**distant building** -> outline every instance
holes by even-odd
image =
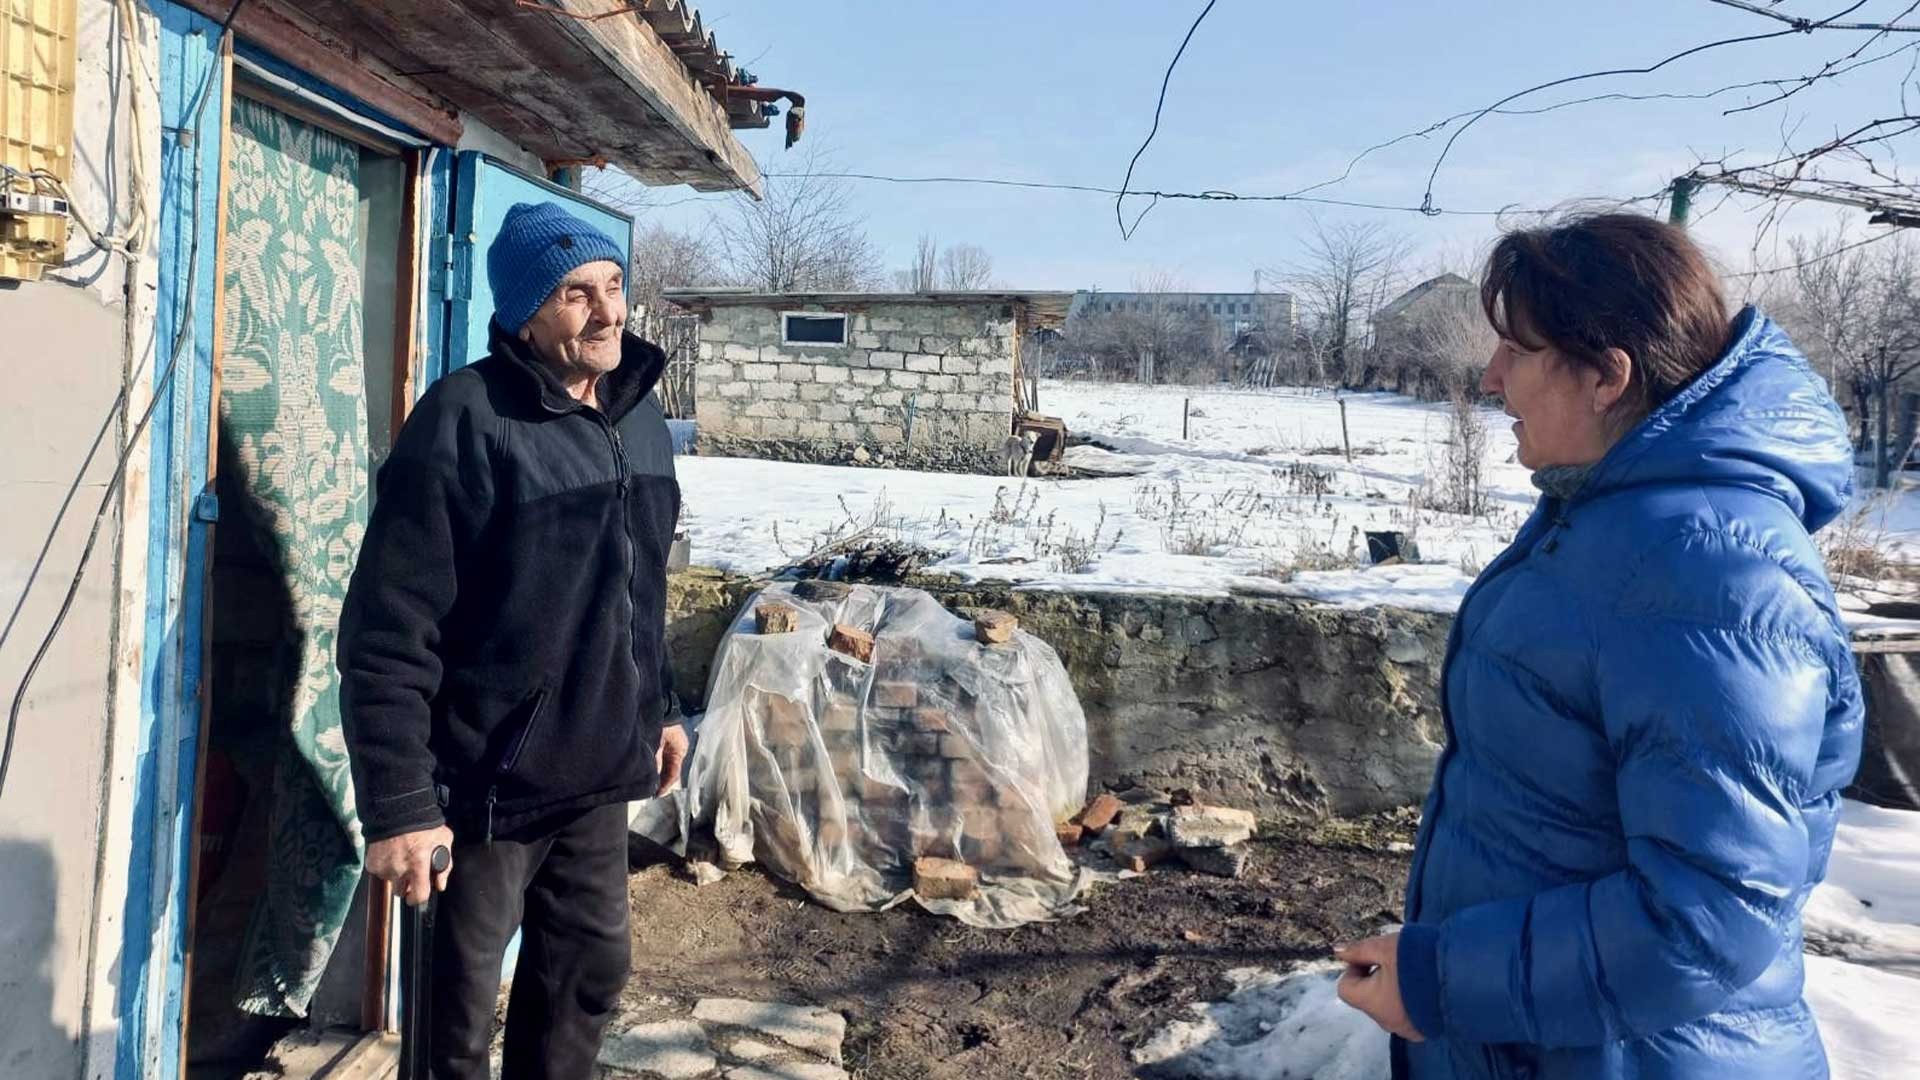
[[[1028,371],[1021,353],[1030,333],[1060,326],[1070,303],[1070,293],[998,290],[918,293],[766,293],[729,289],[672,289],[665,298],[701,318],[694,379],[698,438],[702,453],[826,463],[882,463],[940,470],[991,472],[1005,467],[1000,456],[1020,406]]]
[[[1376,343],[1386,345],[1407,340],[1423,318],[1456,306],[1463,306],[1478,309],[1478,285],[1457,274],[1445,273],[1416,285],[1387,304],[1375,314],[1373,322]]]
[[[1291,332],[1296,321],[1296,304],[1292,295],[1284,292],[1233,293],[1215,292],[1108,292],[1095,290],[1076,292],[1068,317],[1076,318],[1124,312],[1148,313],[1156,309],[1196,310],[1214,320],[1223,343],[1233,342],[1243,333],[1256,329]]]

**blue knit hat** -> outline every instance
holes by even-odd
[[[553,203],[519,203],[510,208],[487,254],[488,283],[494,299],[496,320],[510,333],[518,333],[569,273],[585,263],[606,260],[624,266],[625,255],[608,235]]]

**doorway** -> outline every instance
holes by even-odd
[[[211,554],[206,708],[200,785],[186,1053],[189,1076],[214,1080],[256,1069],[276,1040],[298,1028],[356,1033],[381,1026],[386,896],[374,897],[372,921],[340,718],[334,651],[339,612],[371,503],[371,477],[386,454],[411,387],[418,154],[405,147],[382,144],[271,86],[237,79],[223,164],[216,393],[216,492],[220,509]]]

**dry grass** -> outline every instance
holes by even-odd
[[[1908,561],[1885,525],[1886,515],[1890,508],[1888,497],[1876,496],[1862,501],[1858,506],[1829,525],[1816,539],[1831,579],[1837,582],[1879,583],[1920,581],[1920,566]]]
[[[1091,531],[1084,533],[1069,524],[1059,522],[1057,509],[1040,518],[1035,517],[1039,500],[1039,490],[1024,483],[1015,491],[1003,486],[996,491],[994,505],[987,516],[975,522],[966,547],[969,559],[985,561],[1038,561],[1061,573],[1085,573],[1101,555],[1115,551],[1125,535],[1122,530],[1108,531],[1108,515],[1104,503],[1100,504],[1097,519]],[[1009,547],[1027,547],[1032,556],[1001,556],[995,554]]]

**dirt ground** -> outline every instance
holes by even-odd
[[[1168,862],[1144,876],[1093,889],[1083,913],[1068,920],[1001,932],[977,930],[907,905],[879,914],[840,914],[810,902],[799,889],[750,867],[702,888],[645,841],[636,841],[631,886],[635,967],[628,992],[636,1012],[717,995],[830,1007],[847,1015],[846,1066],[862,1080],[1131,1077],[1131,1050],[1185,1011],[1183,1005],[1224,997],[1227,969],[1327,958],[1330,946],[1398,920],[1413,824],[1410,814],[1356,821],[1283,826],[1255,841],[1252,866],[1239,881],[1201,876]]]

